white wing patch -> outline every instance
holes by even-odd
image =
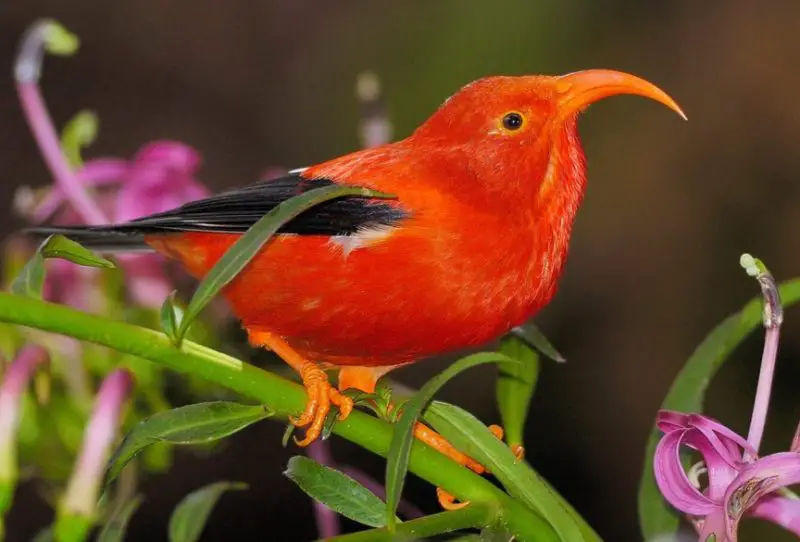
[[[330,237],[329,244],[341,249],[345,259],[352,252],[357,249],[364,248],[379,242],[388,238],[397,228],[393,226],[383,225],[364,228],[351,235],[339,235]]]
[[[298,168],[290,170],[288,173],[290,175],[302,173],[304,171],[308,169],[308,167],[300,167],[302,168]]]

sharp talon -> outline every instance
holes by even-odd
[[[444,509],[449,511],[461,509],[469,504],[469,501],[463,502],[457,502],[457,499],[451,494],[442,489],[443,488],[436,488],[437,494],[437,498],[441,507]]]
[[[333,387],[330,397],[330,402],[339,407],[339,412],[338,419],[341,421],[345,420],[353,410],[354,404],[353,399],[341,393]]]
[[[344,420],[351,412],[354,404],[352,399],[342,394],[330,385],[324,372],[315,364],[310,362],[301,369],[301,375],[309,397],[305,410],[299,418],[290,418],[291,423],[298,427],[307,427],[303,440],[293,439],[299,447],[306,447],[320,436],[325,426],[325,421],[332,404],[339,408],[338,420]]]
[[[525,451],[524,446],[519,444],[510,445],[511,452],[515,455],[517,462],[523,460],[525,455]],[[487,427],[499,440],[503,440],[504,433],[504,429],[498,425],[494,424]]]
[[[500,426],[495,424],[491,424],[488,428],[495,436],[498,440],[503,440],[504,434],[504,429]]]

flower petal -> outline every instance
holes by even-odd
[[[769,496],[760,500],[756,506],[752,508],[748,515],[769,521],[781,526],[796,535],[800,536],[800,500],[791,498],[775,496]]]
[[[754,514],[756,505],[765,496],[785,486],[800,483],[800,454],[792,452],[783,452],[764,457],[755,462],[744,467],[740,474],[735,478],[726,492],[724,502],[728,534],[735,533],[742,516],[752,508]],[[767,506],[766,511],[774,510]]]
[[[663,437],[657,446],[654,461],[654,472],[657,484],[662,494],[671,505],[680,511],[692,515],[705,516],[719,508],[719,504],[715,503],[691,484],[680,461],[680,448],[687,430],[670,432]]]
[[[661,410],[657,412],[656,424],[658,429],[665,433],[689,428],[689,416],[681,412],[666,410]]]
[[[152,142],[144,146],[139,150],[134,158],[134,162],[138,165],[147,164],[152,164],[189,174],[196,172],[202,161],[199,153],[195,151],[192,147],[176,141],[166,140]]]

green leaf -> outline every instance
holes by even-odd
[[[195,542],[201,536],[209,515],[224,492],[228,491],[248,489],[245,483],[221,481],[211,484],[189,494],[181,501],[172,513],[169,524],[169,542]]]
[[[61,235],[53,235],[43,244],[40,250],[44,258],[61,258],[82,266],[111,269],[115,267],[114,263],[104,258],[98,256],[78,243],[67,238]]]
[[[523,445],[524,441],[523,434],[529,406],[538,378],[540,367],[539,355],[523,341],[515,336],[511,336],[503,339],[501,343],[500,352],[513,359],[517,359],[521,362],[515,365],[505,364],[498,367],[498,377],[496,389],[496,394],[506,440],[510,446]]]
[[[183,312],[182,308],[178,306],[175,297],[178,291],[173,291],[164,302],[160,310],[160,321],[162,329],[174,344],[178,344],[178,329],[183,316]]]
[[[122,507],[104,526],[97,538],[97,542],[123,542],[129,521],[140,505],[143,500],[139,495],[128,501]]]
[[[365,198],[393,198],[394,196],[358,187],[333,185],[310,190],[281,203],[260,219],[231,246],[207,274],[198,287],[187,308],[176,337],[179,345],[191,323],[203,309],[251,260],[282,226],[302,213],[314,206],[330,200],[347,196],[355,196]]]
[[[511,329],[510,334],[517,337],[525,342],[531,347],[538,351],[551,360],[562,363],[567,361],[555,348],[552,344],[539,329],[539,328],[532,323],[527,323]]]
[[[16,295],[37,298],[41,298],[45,275],[44,258],[38,249],[30,260],[25,264],[20,273],[13,281],[10,288],[12,293]]]
[[[353,479],[341,472],[320,464],[309,458],[302,456],[294,456],[289,460],[285,475],[294,482],[308,495],[341,515],[359,523],[372,527],[381,527],[386,526],[385,505],[376,495]]]
[[[703,412],[703,402],[706,390],[711,380],[727,358],[746,336],[762,323],[762,301],[760,296],[753,299],[738,312],[730,316],[715,328],[696,349],[674,381],[661,407],[663,409],[699,413]],[[639,518],[644,539],[649,539],[660,534],[670,534],[678,531],[679,517],[663,498],[655,482],[653,471],[654,454],[661,435],[659,431],[653,430],[649,438],[645,454],[645,464],[640,483],[638,502]],[[784,307],[796,303],[800,298],[800,278],[781,284],[779,291]]]
[[[395,516],[408,468],[409,457],[413,441],[413,429],[423,409],[443,385],[460,373],[475,366],[488,363],[502,363],[519,364],[519,361],[499,353],[478,353],[459,359],[440,374],[429,380],[405,405],[399,419],[394,425],[392,438],[387,457],[386,478],[387,504],[386,508],[388,528],[392,531],[395,527]]]
[[[70,119],[62,131],[61,140],[61,147],[68,161],[73,168],[78,169],[82,167],[83,163],[81,153],[82,149],[91,145],[95,140],[97,136],[98,126],[99,122],[96,114],[89,110],[83,110]]]
[[[487,468],[506,488],[510,495],[522,501],[548,521],[563,542],[575,542],[600,539],[587,526],[583,532],[577,515],[561,497],[534,471],[523,461],[518,461],[510,449],[473,415],[458,407],[442,402],[434,401],[427,409],[424,415],[426,421],[455,447]]]
[[[254,406],[222,401],[216,401],[189,405],[158,413],[140,422],[128,433],[110,461],[107,476],[107,483],[113,481],[125,465],[146,447],[157,442],[164,442],[183,445],[209,443],[229,436],[254,423],[270,416],[272,412],[262,405]]]
[[[114,264],[108,260],[97,256],[87,249],[61,235],[55,235],[47,238],[40,246],[32,257],[25,265],[20,273],[11,285],[11,291],[15,294],[30,297],[41,298],[45,277],[45,258],[62,258],[82,266],[109,268],[113,268]]]

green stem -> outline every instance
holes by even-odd
[[[327,542],[389,542],[393,540],[423,540],[435,535],[452,532],[463,529],[487,527],[498,520],[498,510],[493,506],[486,504],[473,504],[461,509],[434,514],[398,524],[393,534],[386,527],[368,530],[327,539]]]
[[[0,321],[11,323],[65,335],[104,346],[146,359],[182,373],[196,375],[260,402],[273,410],[280,416],[299,415],[304,408],[306,396],[301,386],[224,354],[185,340],[180,348],[174,346],[166,335],[153,330],[114,321],[36,299],[0,293]],[[547,521],[507,495],[483,477],[477,475],[416,440],[411,452],[409,465],[411,472],[432,484],[441,487],[461,500],[476,503],[493,503],[501,508],[501,522],[521,541],[558,541],[557,536]],[[347,419],[335,425],[335,433],[376,454],[386,457],[392,436],[392,425],[355,410]]]

